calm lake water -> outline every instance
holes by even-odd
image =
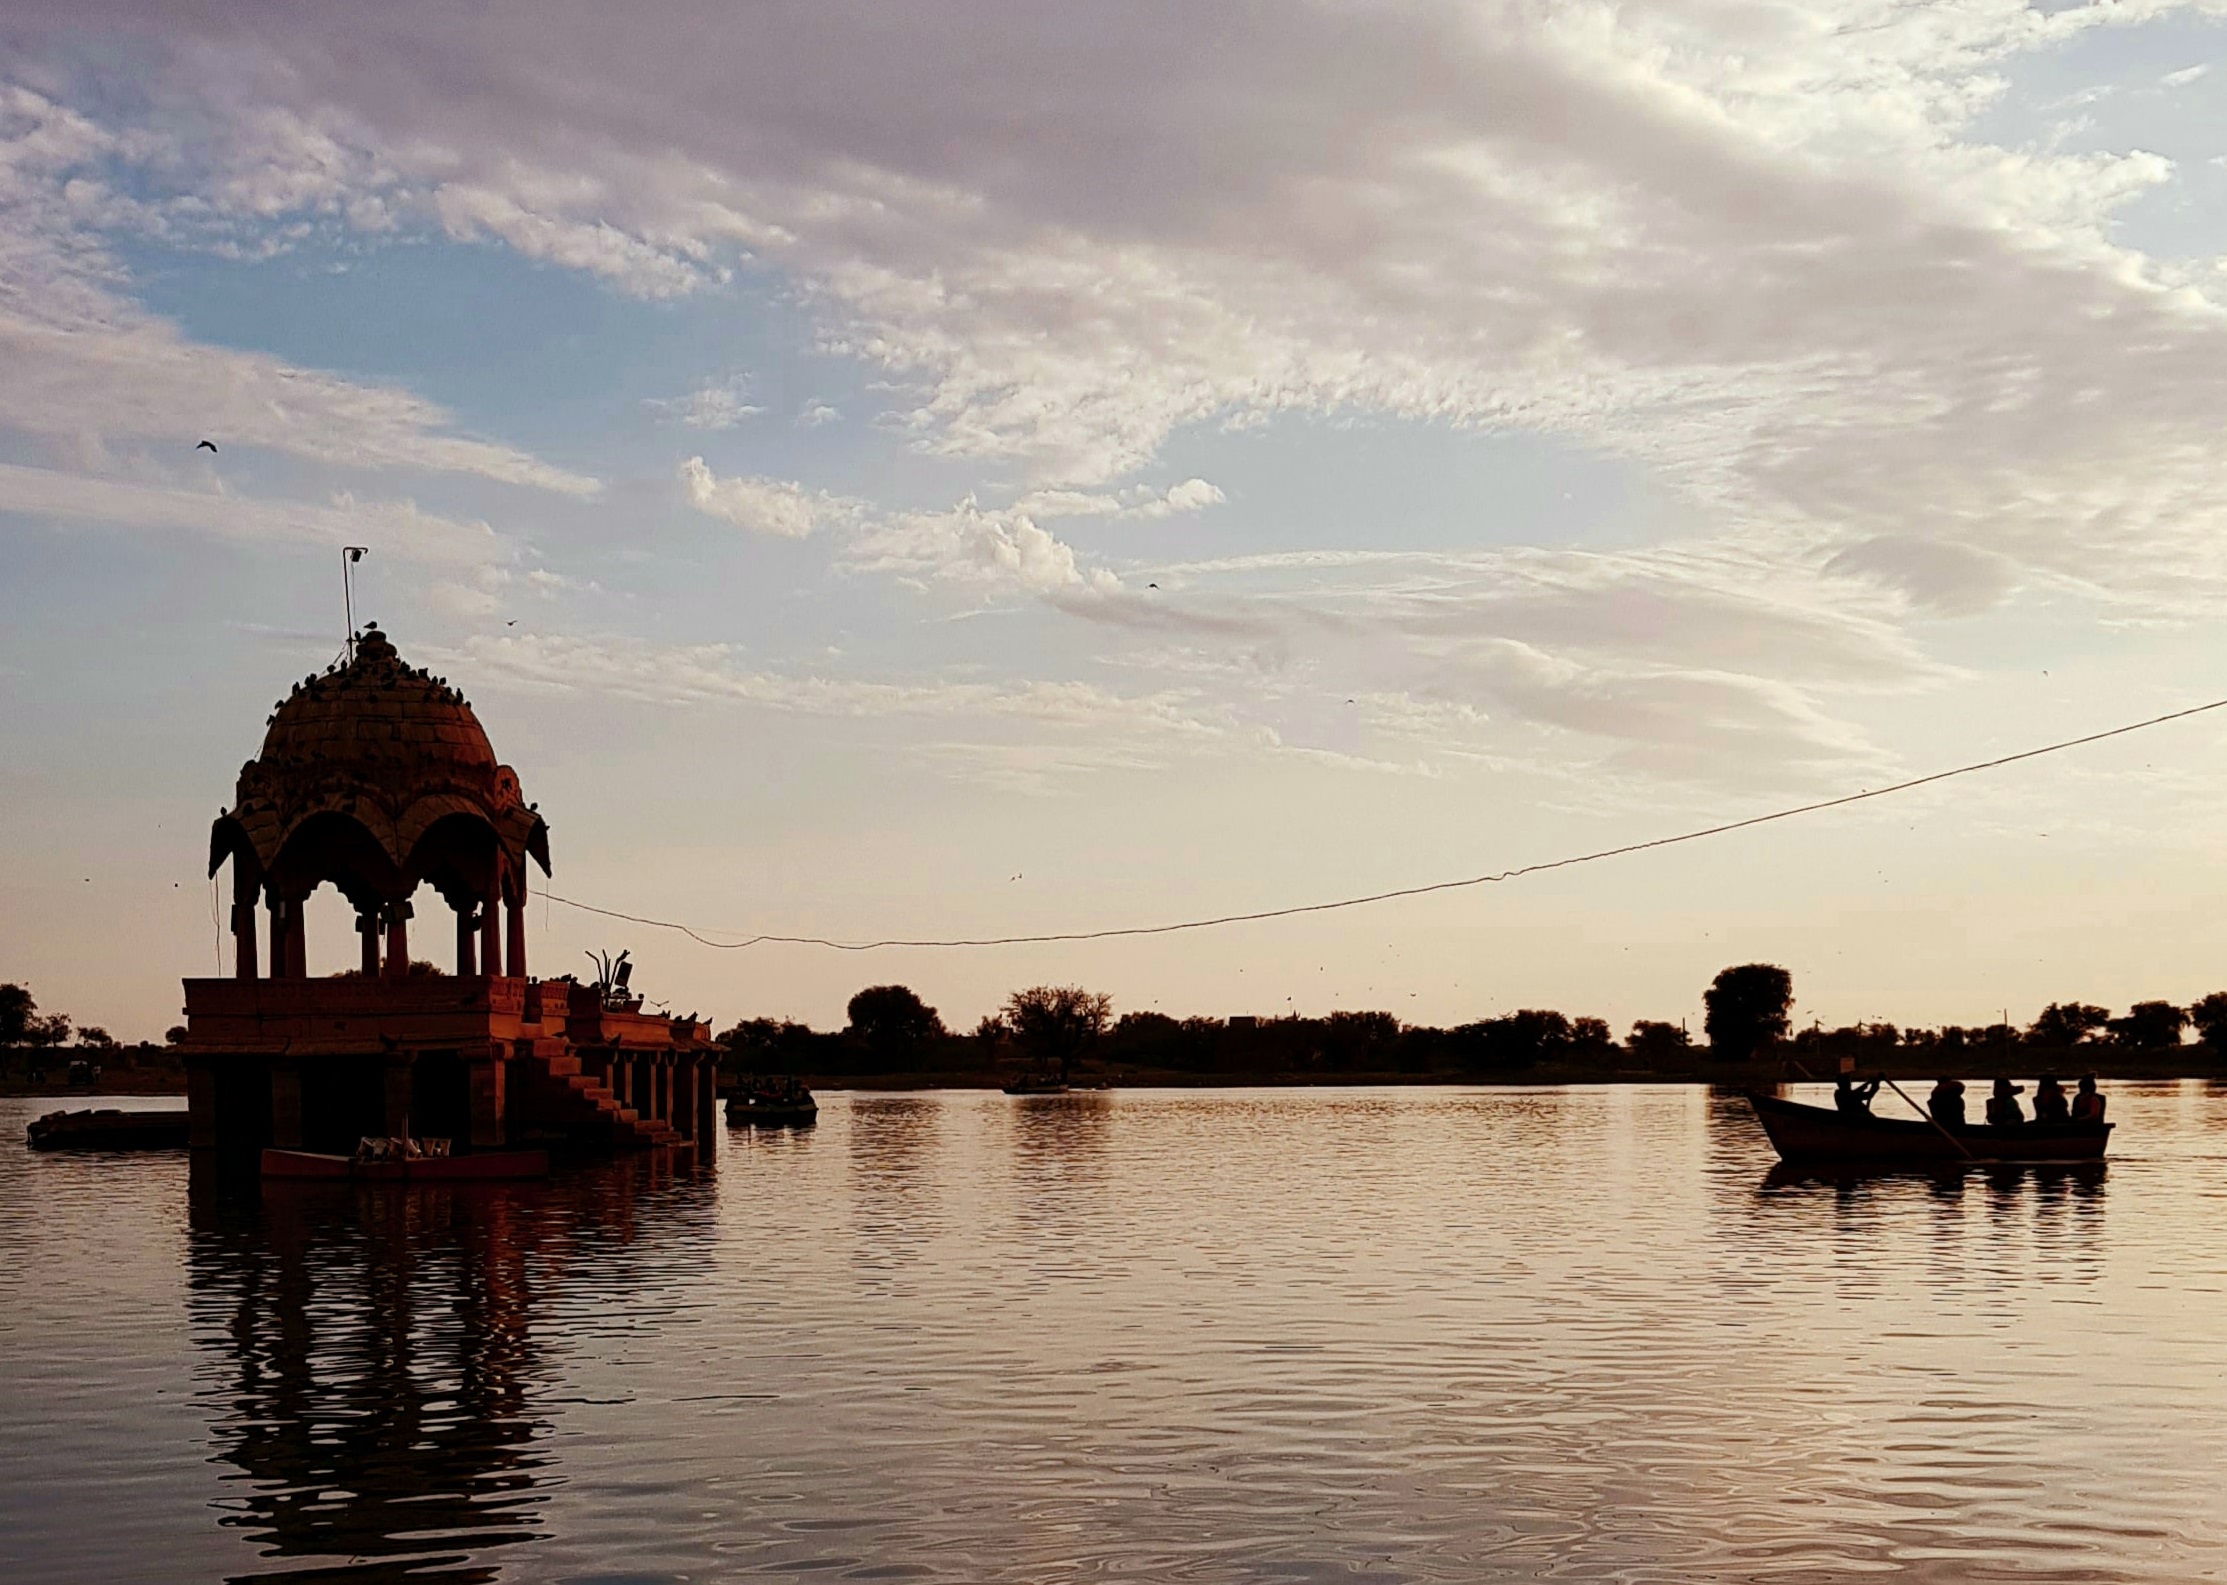
[[[692,1176],[627,1162],[529,1186],[444,1190],[229,1189],[191,1177],[185,1158],[46,1157],[0,1143],[0,1579],[23,1582],[198,1579],[1468,1581],[2201,1580],[2227,1569],[2227,1090],[2192,1083],[2115,1087],[2118,1153],[2105,1171],[1781,1182],[1742,1104],[1692,1088],[827,1095],[816,1131],[730,1139],[716,1171]],[[6,1139],[51,1103],[0,1101]]]

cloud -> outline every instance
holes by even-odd
[[[949,511],[893,513],[859,538],[853,553],[853,565],[860,569],[1043,594],[1085,589],[1109,591],[1119,588],[1119,579],[1102,568],[1084,572],[1072,548],[1038,525],[1028,513],[1017,508],[984,508],[971,495]]]
[[[842,413],[835,407],[822,401],[809,401],[799,411],[797,422],[800,427],[814,428],[840,419]]]
[[[1389,698],[1440,687],[1491,719],[1646,747],[1686,711],[1710,764],[1869,753],[1822,713],[1833,692],[1937,684],[1910,617],[1976,614],[2034,587],[2077,590],[2126,614],[2204,616],[2227,599],[2227,478],[2215,459],[2227,412],[2227,315],[2220,273],[2130,250],[2114,223],[2180,176],[2156,154],[1992,147],[1976,131],[2024,62],[2091,29],[2165,17],[2175,5],[1728,7],[1706,0],[1615,7],[1298,5],[1232,12],[1202,28],[1194,8],[1143,0],[1120,17],[991,5],[954,17],[870,4],[775,9],[732,46],[725,12],[678,3],[656,28],[584,3],[552,3],[522,27],[500,14],[408,5],[332,16],[185,8],[142,34],[143,96],[43,65],[54,86],[11,145],[6,260],[95,345],[132,319],[99,238],[133,229],[212,247],[287,247],[292,227],[495,242],[649,298],[704,291],[746,268],[810,315],[820,352],[862,364],[910,443],[998,479],[949,512],[908,511],[684,464],[690,503],[755,531],[796,536],[839,524],[838,565],[964,590],[1027,593],[1105,626],[1178,627],[1306,654],[1389,652],[1369,682]],[[1368,547],[1193,563],[1203,589],[1150,591],[1082,557],[1047,524],[1201,511],[1220,497],[1204,480],[1144,491],[1171,438],[1289,413],[1382,413],[1452,427],[1544,433],[1634,465],[1707,535],[1666,553],[1586,559],[1389,557]],[[123,359],[83,388],[0,395],[59,439],[140,402]],[[79,59],[52,42],[126,12],[25,0],[22,59]],[[244,426],[288,381],[249,362],[163,376],[170,425],[197,384],[240,378]],[[336,383],[300,419],[303,448],[323,455],[355,403],[409,400]],[[467,445],[435,410],[401,407],[386,418],[396,453]],[[481,471],[542,466],[499,448],[454,462]]]
[[[2166,73],[2160,79],[2161,84],[2168,87],[2179,87],[2195,82],[2210,73],[2211,66],[2207,63],[2190,66]]]
[[[747,383],[739,377],[720,384],[703,386],[683,398],[646,399],[645,405],[670,416],[688,428],[716,432],[734,428],[747,418],[762,415],[767,408],[746,402]]]
[[[1906,535],[1880,535],[1842,549],[1826,563],[1827,571],[1868,578],[1902,593],[1912,604],[1946,615],[1967,615],[1991,608],[2008,595],[2017,583],[2017,566],[2010,558],[1964,545]]]
[[[794,483],[753,476],[717,477],[700,457],[691,457],[681,465],[680,474],[688,501],[696,510],[752,532],[787,538],[804,538],[828,522],[846,520],[855,513],[855,505],[829,495],[811,492]]]
[[[227,492],[96,476],[0,463],[0,511],[40,518],[107,524],[129,529],[192,532],[243,540],[322,544],[365,543],[378,551],[434,568],[473,568],[513,559],[516,553],[486,522],[459,521],[424,512],[408,500],[362,500],[343,492],[322,503],[240,496]]]
[[[463,474],[580,497],[597,494],[599,482],[500,444],[455,435],[447,412],[408,391],[338,378],[267,355],[198,344],[119,293],[122,273],[101,240],[103,224],[148,225],[146,205],[121,198],[94,175],[103,162],[146,150],[146,143],[97,127],[82,115],[28,89],[0,84],[0,368],[0,428],[79,444],[91,437],[173,442],[184,448],[209,437],[228,449],[259,447],[338,467]],[[288,184],[274,177],[233,195],[242,204],[293,204],[324,188],[303,178]]]
[[[1101,517],[1148,519],[1199,511],[1227,500],[1222,490],[1204,479],[1192,478],[1158,492],[1148,485],[1137,485],[1115,492],[1089,492],[1066,489],[1037,490],[1027,493],[1016,504],[1016,509],[1040,518]]]

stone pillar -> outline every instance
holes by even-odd
[[[481,972],[491,978],[503,973],[500,921],[501,896],[498,887],[491,887],[479,910],[480,928],[479,961]]]
[[[272,1145],[281,1149],[301,1149],[303,1142],[303,1102],[301,1077],[298,1065],[290,1059],[273,1060],[269,1070]]]
[[[693,1139],[694,1107],[692,1065],[687,1057],[675,1056],[667,1059],[669,1113],[669,1123],[683,1139]]]
[[[269,974],[272,979],[287,978],[287,949],[286,900],[273,889],[267,897]]]
[[[258,977],[256,898],[258,888],[249,875],[242,857],[233,858],[235,895],[232,907],[231,927],[235,942],[235,974],[237,978],[251,980]]]
[[[468,978],[476,975],[475,950],[478,929],[474,910],[459,908],[456,912],[456,963],[455,972],[459,978]]]
[[[710,1162],[715,1152],[720,1120],[717,1087],[717,1061],[715,1056],[707,1055],[697,1061],[697,1116],[696,1143],[699,1163]]]
[[[507,1143],[507,1065],[496,1048],[469,1054],[470,1145],[474,1148],[500,1148]]]
[[[387,1138],[409,1137],[414,1096],[414,1052],[393,1052],[386,1056],[383,1063],[384,1127]]]
[[[375,910],[358,911],[355,927],[361,939],[360,971],[366,979],[377,977],[380,967],[379,941],[380,923]]]
[[[527,978],[525,888],[522,875],[515,895],[507,900],[507,955],[505,971],[510,977]]]
[[[408,977],[409,951],[407,922],[414,911],[407,899],[388,903],[383,911],[386,934],[384,970],[385,977],[399,979]]]
[[[189,1058],[187,1064],[189,1127],[189,1145],[196,1149],[214,1148],[219,1142],[217,1115],[217,1076],[213,1066],[207,1058]],[[249,939],[253,939],[251,923]]]

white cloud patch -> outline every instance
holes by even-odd
[[[736,427],[746,419],[764,414],[767,408],[747,401],[747,381],[739,378],[703,386],[683,397],[648,400],[645,404],[689,428],[712,432],[725,431]]]
[[[1221,489],[1204,479],[1192,478],[1162,490],[1142,484],[1111,492],[1093,492],[1064,489],[1047,489],[1028,492],[1016,504],[1016,509],[1038,518],[1089,517],[1148,519],[1199,511],[1227,500]]]
[[[824,493],[811,492],[794,483],[753,476],[716,476],[701,457],[691,457],[681,465],[680,475],[688,502],[698,511],[751,532],[786,538],[803,538],[831,522],[849,520],[856,506]]]

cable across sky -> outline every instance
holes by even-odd
[[[1874,788],[1687,831],[1484,874],[1425,883],[1323,901],[1155,924],[1011,936],[845,941],[821,937],[762,933],[731,941],[715,940],[686,924],[620,912],[545,892],[547,900],[590,914],[682,933],[701,945],[718,950],[741,950],[761,945],[799,945],[854,953],[894,948],[965,949],[1080,942],[1162,935],[1349,909],[1425,895],[1507,882],[1527,876],[1683,844],[1893,795],[2122,736],[2227,708],[2227,697],[2088,734]]]

